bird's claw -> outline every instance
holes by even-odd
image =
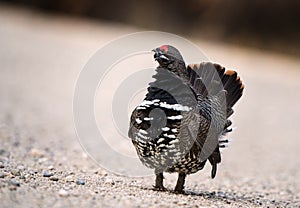
[[[166,191],[167,189],[163,186],[159,186],[155,185],[154,187],[153,185],[153,189],[156,191]]]
[[[185,194],[185,191],[182,189],[176,189],[175,187],[174,193],[177,194]]]

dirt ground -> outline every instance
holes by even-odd
[[[138,29],[105,22],[99,22],[40,14],[0,5],[0,172],[0,207],[7,207],[177,207],[300,207],[300,160],[299,155],[300,139],[298,129],[300,125],[300,81],[300,62],[299,58],[263,52],[252,49],[241,48],[215,42],[207,42],[203,40],[193,40],[206,54],[210,59],[227,67],[238,69],[246,85],[245,94],[235,108],[233,120],[236,130],[228,136],[233,139],[228,148],[222,152],[223,160],[218,169],[217,178],[210,180],[210,167],[188,177],[186,184],[186,194],[180,195],[172,193],[176,180],[176,175],[166,175],[166,187],[171,191],[159,192],[152,190],[155,176],[141,177],[126,177],[116,175],[98,166],[83,150],[76,135],[73,122],[72,101],[76,81],[81,70],[93,53],[105,43],[122,35],[137,31]]]

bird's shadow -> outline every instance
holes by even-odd
[[[189,196],[197,196],[202,198],[206,200],[217,201],[221,201],[227,204],[236,203],[249,204],[247,205],[252,204],[256,206],[261,205],[256,199],[260,197],[258,196],[248,196],[245,194],[239,195],[238,192],[230,191],[220,191],[216,192],[214,191],[210,192],[208,191],[200,192],[189,190],[185,190],[181,193],[178,193],[173,190],[169,189],[163,190],[158,190],[154,188],[146,187],[139,187],[144,190],[148,190],[160,192],[164,192],[170,194],[182,195]]]

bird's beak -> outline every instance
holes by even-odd
[[[153,49],[152,52],[154,52],[154,58],[156,61],[159,57],[158,50],[157,49]]]
[[[169,61],[169,58],[164,55],[159,48],[154,49],[152,50],[155,54],[154,53],[154,58],[157,62],[157,60],[162,60]]]

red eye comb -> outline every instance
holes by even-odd
[[[167,45],[163,45],[158,49],[163,50],[166,52],[168,52],[168,46]]]

